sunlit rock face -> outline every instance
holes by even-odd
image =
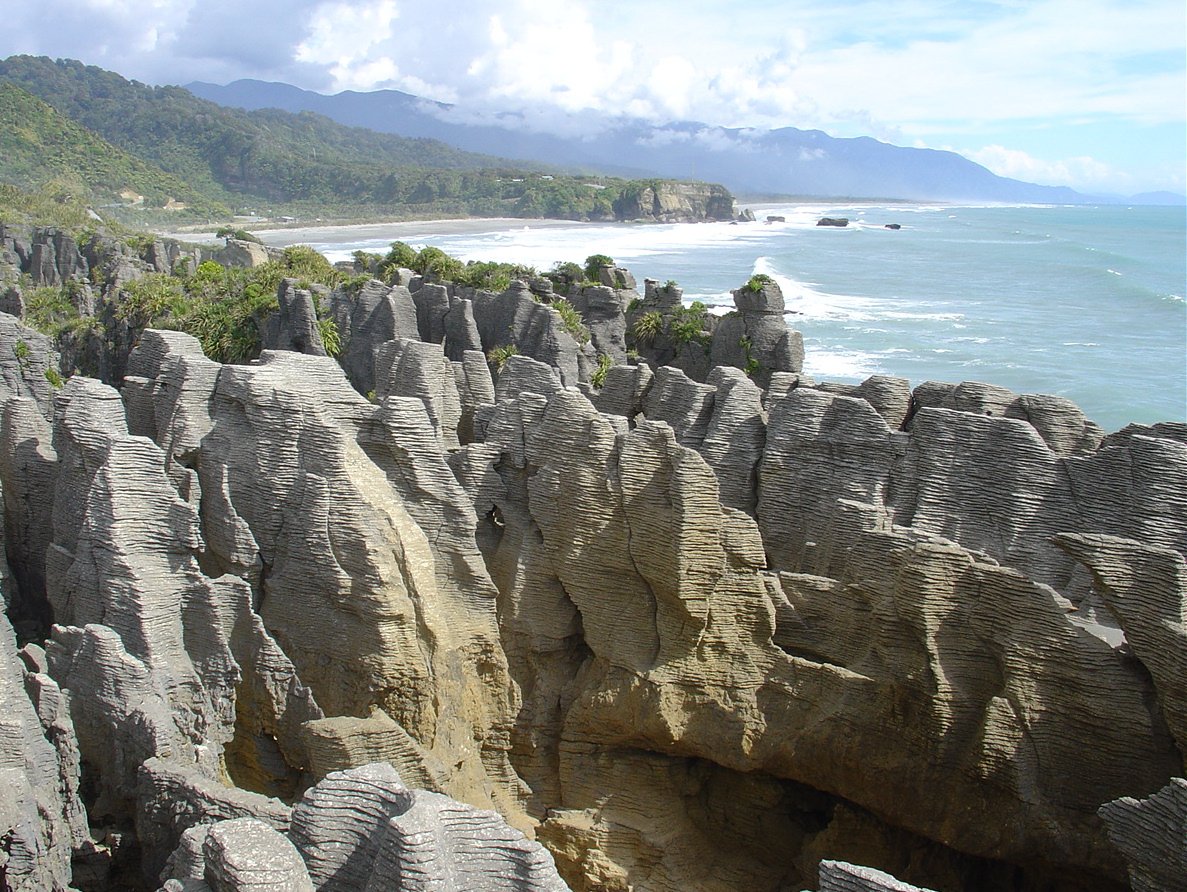
[[[82,376],[44,393],[10,362],[0,418],[0,487],[5,509],[0,646],[0,766],[18,793],[0,809],[13,888],[66,888],[80,855],[103,860],[85,825],[136,839],[145,888],[338,888],[364,866],[356,887],[657,890],[969,888],[1160,888],[1183,871],[1175,845],[1186,743],[1187,437],[1179,424],[1133,427],[1106,437],[1066,401],[973,384],[909,386],[896,378],[819,387],[800,373],[792,339],[753,337],[781,317],[776,293],[738,290],[750,357],[703,352],[699,379],[678,368],[618,363],[593,387],[586,353],[522,282],[498,296],[419,281],[414,291],[374,282],[324,298],[342,333],[342,361],[318,354],[312,293],[285,282],[270,349],[248,365],[218,365],[181,332],[145,331],[129,357],[121,391]],[[607,286],[585,303],[611,353],[621,352],[621,296]],[[489,364],[483,350],[518,339],[520,353]],[[25,332],[0,316],[0,355]],[[712,340],[743,337],[718,322]]]

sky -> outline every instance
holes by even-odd
[[[834,136],[869,136],[900,145],[954,150],[1004,176],[1096,193],[1187,192],[1187,5],[1181,0],[901,0],[426,0],[46,0],[18,3],[5,12],[0,57],[21,53],[79,59],[149,84],[226,83],[242,77],[278,81],[317,91],[395,89],[457,105],[457,113],[477,116],[502,111],[524,112],[533,127],[545,130],[589,126],[602,115],[629,115],[663,123],[681,119],[733,127],[821,129]]]

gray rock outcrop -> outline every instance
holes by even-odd
[[[390,340],[402,338],[418,338],[417,311],[411,295],[403,286],[388,286],[373,278],[356,291],[338,288],[330,294],[331,315],[337,326],[341,343],[340,364],[354,388],[364,395],[376,390],[375,369],[379,348]]]
[[[733,291],[736,310],[719,319],[713,335],[709,356],[712,366],[729,365],[746,371],[758,385],[766,389],[774,372],[801,372],[803,365],[803,339],[800,333],[789,328],[784,319],[784,299],[777,282],[767,281],[756,292],[747,285]]]
[[[1187,780],[1175,776],[1168,785],[1144,799],[1126,797],[1103,805],[1099,811],[1107,825],[1110,838],[1126,858],[1132,892],[1167,892],[1187,888],[1187,852],[1184,847],[1184,837],[1187,832]]]
[[[489,354],[491,350],[502,345],[514,344],[521,356],[537,360],[554,369],[563,385],[575,387],[579,379],[578,359],[579,345],[570,333],[566,331],[558,314],[533,300],[529,285],[517,279],[504,293],[496,295],[485,292],[476,292],[472,299],[474,318],[481,340],[483,351]]]
[[[268,317],[261,326],[261,341],[264,349],[285,350],[316,356],[327,356],[319,327],[317,309],[313,291],[299,288],[296,279],[285,279],[279,284],[277,297],[280,309]],[[322,289],[321,300],[327,300],[328,292],[324,286],[313,285],[313,289]]]

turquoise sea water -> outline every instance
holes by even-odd
[[[357,249],[383,252],[395,237],[417,246],[433,244],[463,259],[506,260],[548,269],[553,263],[603,252],[631,269],[638,279],[678,280],[688,301],[700,299],[723,312],[733,305],[729,293],[756,271],[773,275],[785,291],[788,324],[804,333],[807,371],[822,380],[859,381],[874,373],[904,376],[913,382],[982,380],[1023,393],[1053,393],[1072,399],[1105,428],[1187,418],[1187,215],[1182,208],[1120,207],[953,207],[906,205],[786,205],[755,206],[760,222],[768,215],[784,215],[786,222],[682,225],[539,225],[503,222],[460,233],[445,225],[428,224],[391,233],[369,230],[366,238],[343,233],[309,241],[333,259],[344,259]],[[816,227],[815,221],[824,214],[851,218],[846,229]],[[899,231],[883,228],[886,223],[901,223]]]

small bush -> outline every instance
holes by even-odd
[[[751,355],[752,345],[751,339],[744,334],[739,340],[739,345],[743,351],[745,364],[743,370],[747,376],[752,378],[760,370],[761,366],[757,359]]]
[[[215,233],[216,238],[228,238],[262,244],[262,241],[256,236],[250,232],[240,228],[235,228],[231,226],[221,226]]]
[[[430,246],[422,249],[416,256],[411,268],[425,276],[429,276],[445,281],[455,281],[463,274],[464,268],[462,263],[439,248]]]
[[[703,303],[695,302],[689,307],[681,307],[674,312],[668,321],[667,330],[668,335],[677,347],[678,352],[685,344],[695,341],[707,347],[711,336],[705,330],[707,323],[707,309]]]
[[[418,253],[409,245],[401,241],[393,242],[389,251],[378,263],[376,269],[376,276],[387,284],[391,284],[395,277],[396,272],[401,268],[413,269]]]
[[[593,282],[600,282],[599,270],[603,267],[616,265],[614,259],[604,254],[595,254],[587,257],[584,266],[584,270],[586,279]]]
[[[549,306],[558,313],[561,318],[564,327],[574,338],[579,344],[584,345],[590,340],[590,335],[579,313],[571,303],[564,299],[556,299]]]
[[[116,318],[127,323],[131,329],[142,329],[158,325],[168,318],[182,315],[187,307],[187,298],[180,281],[164,274],[147,274],[141,278],[130,282],[122,287],[122,297],[115,309]]]
[[[612,358],[607,354],[603,353],[598,355],[597,367],[594,371],[591,376],[590,382],[593,387],[600,389],[604,387],[608,373],[613,364]]]
[[[764,287],[775,284],[775,281],[768,275],[759,273],[751,276],[747,283],[742,287],[754,293],[758,293],[762,291]]]
[[[631,331],[636,342],[649,344],[654,342],[663,329],[663,316],[657,311],[651,311],[640,316],[634,321]]]
[[[327,317],[318,319],[318,328],[324,348],[328,356],[336,358],[341,354],[341,341],[339,329],[334,319]]]
[[[63,387],[64,382],[59,371],[52,367],[45,369],[44,376],[53,389],[57,390]]]
[[[46,334],[55,336],[64,325],[77,318],[78,314],[70,298],[70,287],[81,287],[75,283],[61,286],[49,286],[38,288],[28,293],[25,298],[25,323]]]
[[[518,355],[518,348],[513,344],[508,344],[495,347],[490,350],[487,355],[488,361],[495,366],[497,370],[501,371],[509,358],[514,355]]]

